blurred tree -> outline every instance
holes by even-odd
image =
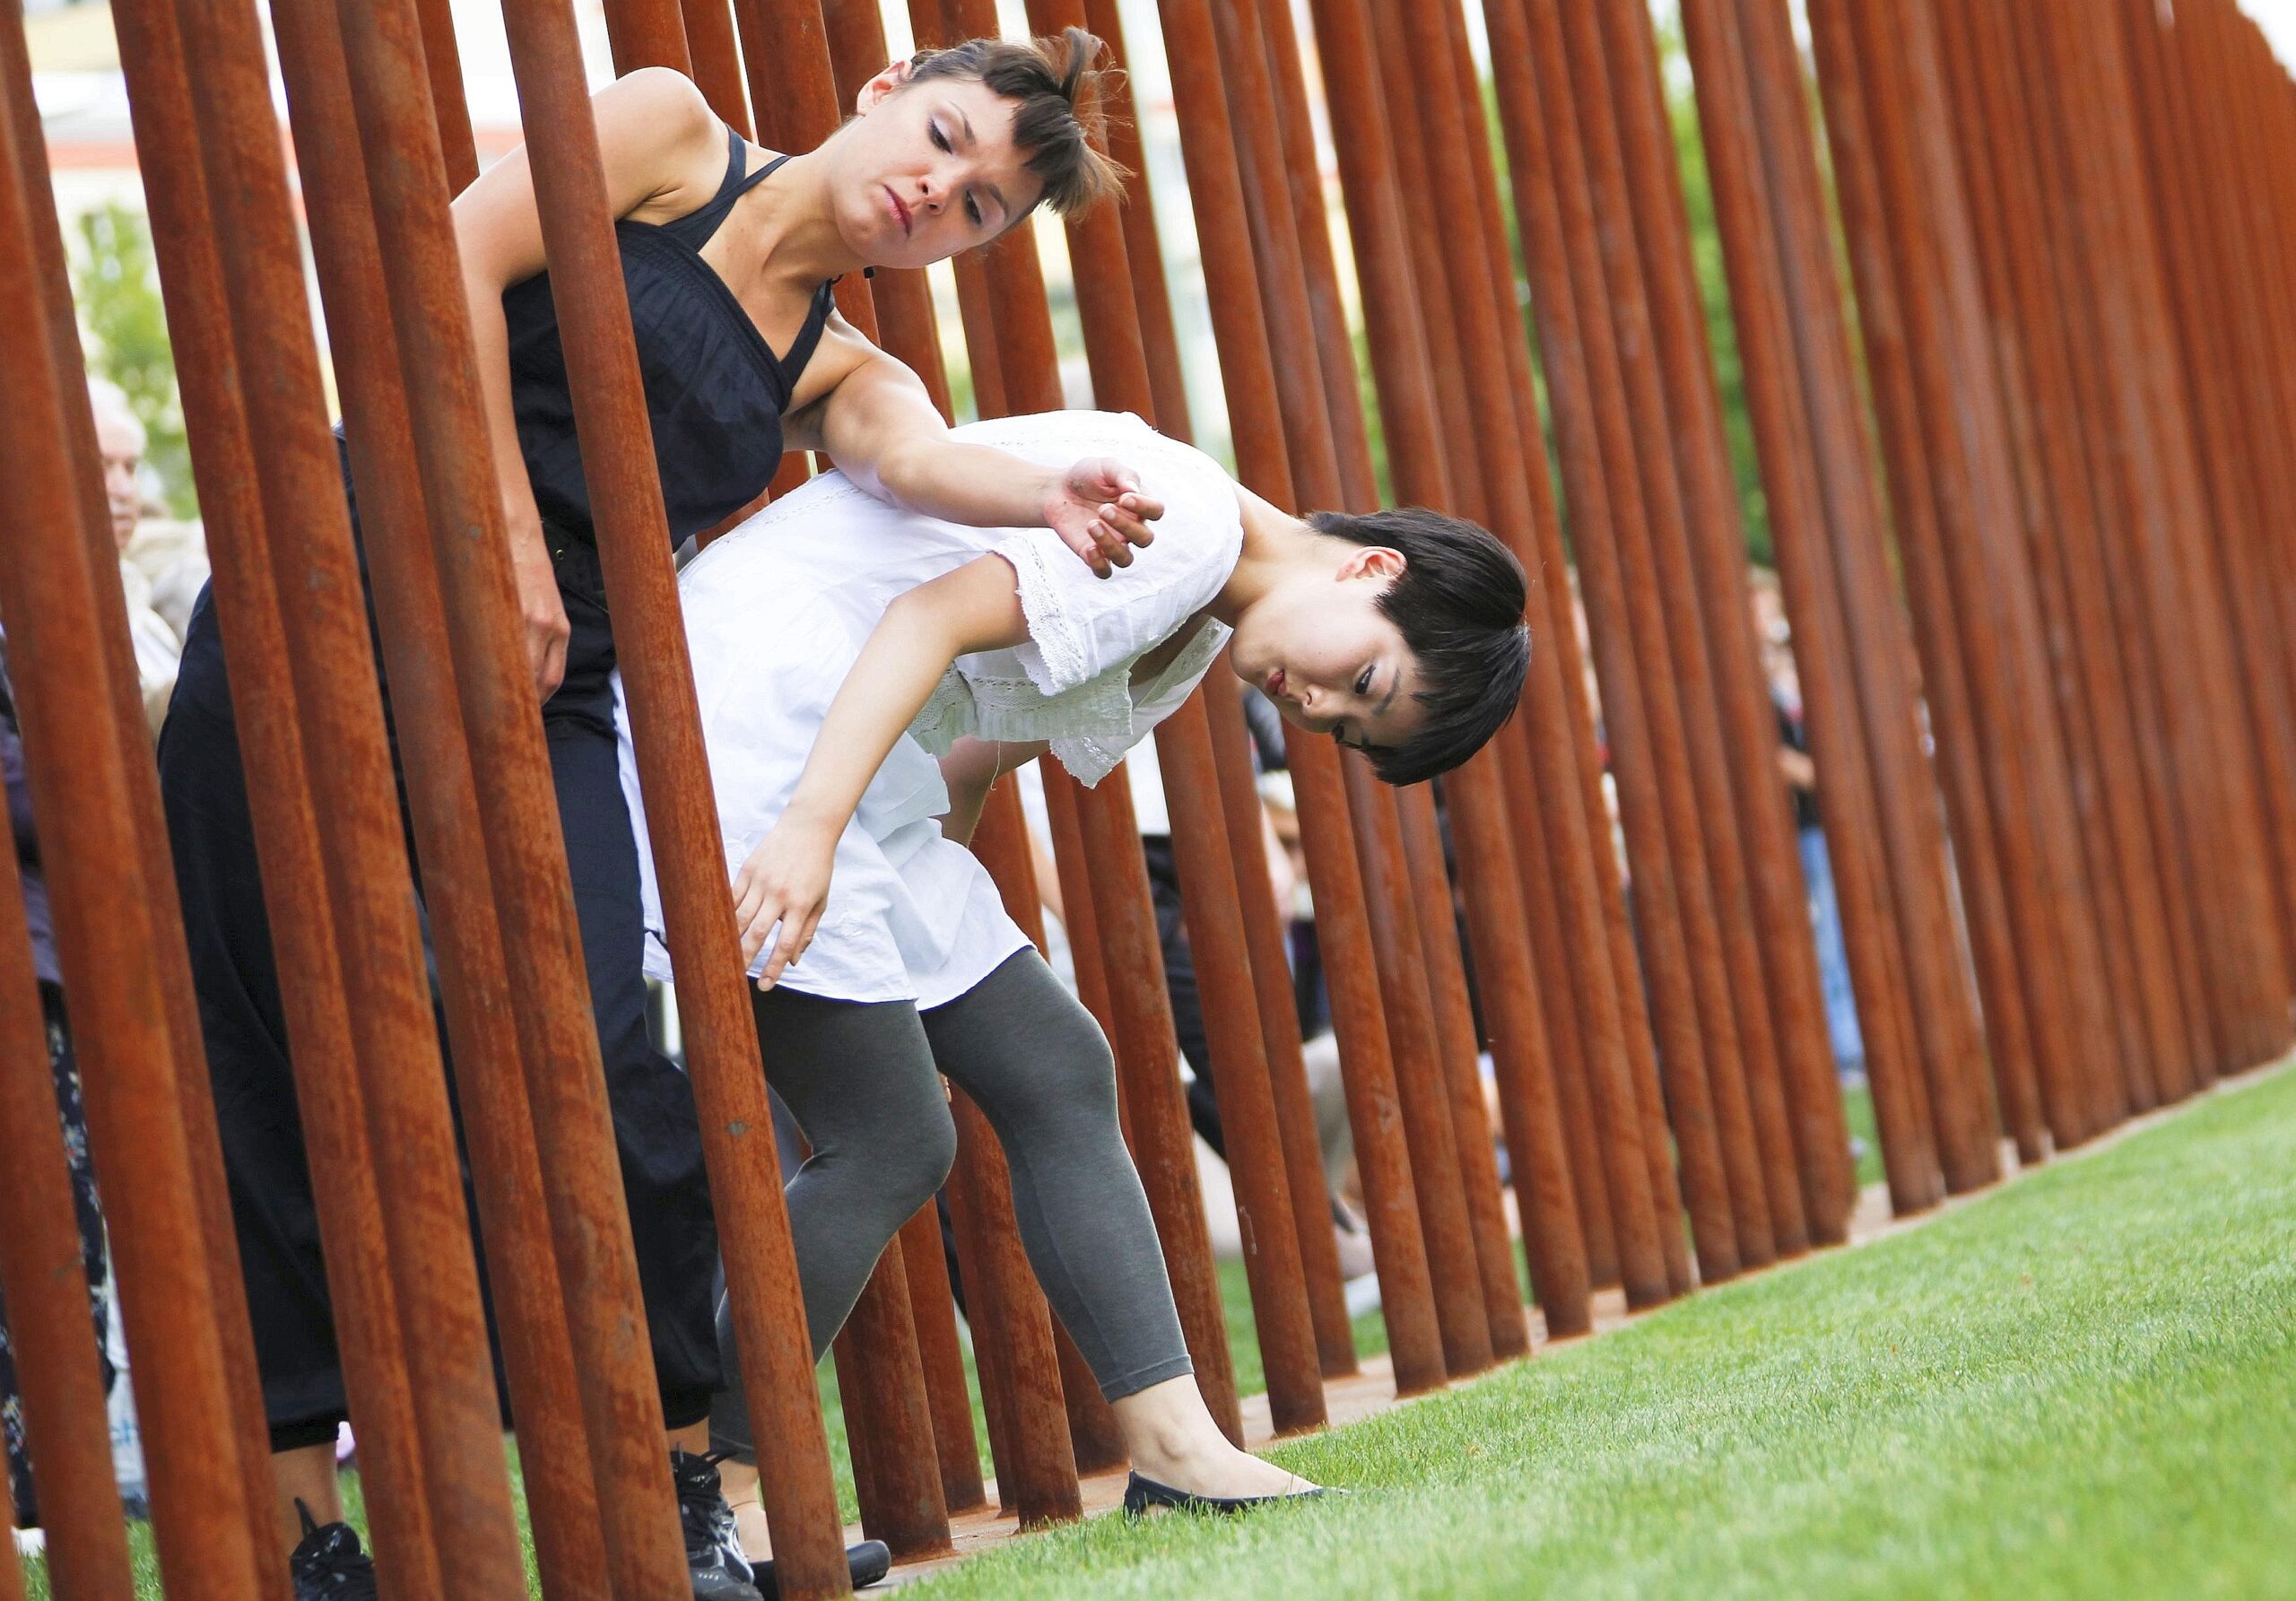
[[[82,215],[76,222],[83,248],[74,265],[74,298],[86,336],[89,370],[118,384],[149,435],[146,459],[171,513],[184,518],[196,516],[196,499],[190,467],[174,361],[155,272],[148,222],[143,214],[113,202]]]

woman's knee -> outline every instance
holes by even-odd
[[[903,1132],[894,1179],[899,1191],[900,1221],[905,1220],[935,1194],[948,1179],[956,1154],[956,1135],[953,1121],[944,1101],[934,1105],[929,1112],[916,1117]]]

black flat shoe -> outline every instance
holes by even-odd
[[[1139,1517],[1161,1507],[1192,1513],[1232,1515],[1273,1503],[1321,1498],[1326,1494],[1326,1488],[1317,1487],[1296,1492],[1259,1496],[1222,1497],[1194,1494],[1145,1477],[1135,1471],[1129,1475],[1124,1499],[1124,1510],[1128,1517]]]
[[[848,1548],[848,1568],[851,1584],[856,1590],[877,1584],[888,1576],[892,1562],[889,1548],[883,1541],[866,1540]],[[770,1559],[752,1563],[753,1583],[766,1601],[778,1601],[778,1594],[774,1563]]]

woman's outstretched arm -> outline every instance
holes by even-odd
[[[780,935],[757,982],[767,989],[809,944],[826,901],[836,844],[873,778],[954,660],[969,653],[1018,646],[1029,638],[1013,567],[1000,555],[982,556],[899,597],[887,608],[831,702],[787,809],[739,870],[733,886],[744,966],[753,961],[778,923]]]
[[[831,379],[826,393],[790,416],[784,433],[787,448],[822,449],[847,476],[880,499],[928,517],[973,526],[1049,526],[1100,576],[1131,561],[1129,547],[1151,543],[1150,523],[1163,514],[1161,502],[1142,492],[1138,474],[1120,461],[1092,457],[1060,469],[1040,466],[1010,453],[954,439],[915,372],[838,319],[808,368],[809,380],[821,371]]]

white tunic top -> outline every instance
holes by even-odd
[[[936,819],[951,804],[935,760],[964,735],[1017,742],[1049,740],[1054,757],[1084,784],[1095,784],[1194,690],[1231,631],[1208,618],[1152,682],[1132,683],[1133,665],[1189,625],[1229,579],[1241,551],[1241,512],[1233,485],[1219,464],[1126,414],[1079,412],[1004,419],[956,429],[956,436],[1054,467],[1102,454],[1128,464],[1167,510],[1131,566],[1100,580],[1048,528],[979,529],[923,517],[884,504],[835,472],[816,477],[714,543],[684,568],[680,588],[729,879],[783,813],[834,696],[885,608],[895,596],[987,553],[1011,562],[1031,639],[1024,646],[960,658],[875,776],[838,844],[828,900],[812,945],[779,982],[801,992],[857,1001],[910,1000],[927,1009],[962,995],[1028,943],[971,852],[943,837]],[[622,781],[638,836],[650,975],[671,977],[620,678],[616,679]]]

